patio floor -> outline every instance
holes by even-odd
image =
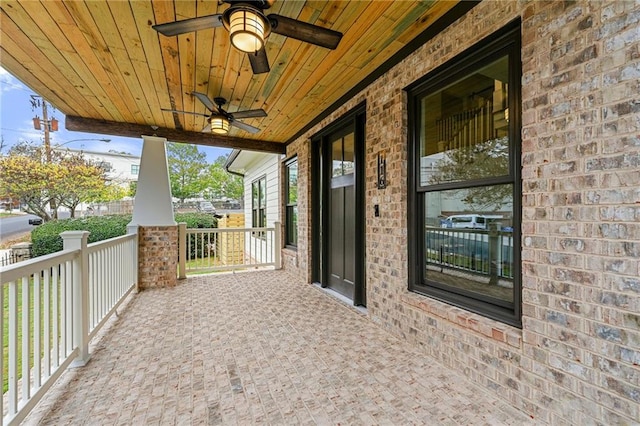
[[[65,373],[52,391],[26,419],[25,424],[83,425],[126,424],[210,424],[336,424],[514,425],[533,424],[530,418],[471,384],[461,375],[442,366],[407,343],[382,330],[365,316],[314,286],[304,284],[282,271],[255,272],[191,277],[174,288],[143,291],[132,299],[93,346],[92,358],[87,366]]]

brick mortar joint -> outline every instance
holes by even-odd
[[[522,330],[507,325],[448,304],[413,293],[407,293],[400,296],[401,302],[413,308],[445,320],[450,324],[462,327],[466,330],[479,334],[483,336],[518,349],[522,350]]]

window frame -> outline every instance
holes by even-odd
[[[263,175],[251,182],[251,188],[252,210],[252,228],[266,228],[266,207],[267,203],[266,196],[266,175]],[[257,207],[256,204],[256,199],[254,196],[254,188],[257,184],[257,194],[258,192],[257,201]],[[260,182],[264,182],[264,193],[262,193],[261,189]],[[264,202],[264,206],[260,206],[262,199]],[[259,233],[258,236],[264,236],[264,233]]]
[[[285,246],[288,248],[297,249],[298,234],[297,225],[297,211],[296,214],[296,227],[293,226],[293,210],[298,207],[297,198],[295,203],[290,203],[290,170],[294,163],[298,174],[299,172],[298,164],[299,166],[297,155],[284,162],[285,170],[284,174],[285,186],[285,194],[284,192],[285,200]],[[296,192],[298,187],[296,179]]]
[[[409,254],[408,287],[409,291],[425,295],[496,320],[518,327],[522,327],[521,230],[522,203],[521,164],[521,80],[522,73],[521,54],[521,23],[518,19],[490,37],[476,44],[406,88],[408,103],[408,241]],[[499,184],[513,184],[513,283],[514,287],[513,302],[507,307],[492,302],[478,294],[465,293],[434,281],[427,280],[425,276],[424,236],[425,198],[427,193],[451,189],[470,188]],[[510,116],[508,132],[510,154],[508,175],[476,179],[462,182],[447,182],[424,186],[420,180],[420,116],[421,100],[451,83],[472,74],[477,70],[505,55],[509,57],[508,105]]]
[[[138,164],[131,164],[131,174],[137,176],[139,175],[140,165]]]

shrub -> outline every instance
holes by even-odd
[[[84,230],[89,231],[88,242],[92,243],[124,235],[126,234],[126,227],[131,221],[131,215],[113,215],[109,216],[95,216],[80,218],[55,220],[47,222],[34,229],[31,234],[33,257],[54,253],[63,249],[63,241],[59,234],[65,231],[71,231]],[[175,213],[175,222],[187,222],[187,228],[217,228],[217,220],[212,214],[198,213]]]

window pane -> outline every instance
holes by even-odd
[[[332,142],[332,176],[334,177],[343,176],[343,149],[342,138],[339,139]]]
[[[286,223],[287,229],[287,239],[286,244],[291,245],[297,245],[297,236],[298,234],[297,230],[298,216],[298,206],[288,206],[286,209],[287,219]]]
[[[266,207],[266,177],[265,179],[261,179],[258,181],[259,185],[259,206],[262,208]]]
[[[508,126],[509,116],[507,95],[508,91],[508,57],[506,56],[425,97],[420,100],[420,185],[424,186],[448,182],[457,182],[496,176],[504,176],[509,174],[509,153]]]
[[[297,245],[298,233],[298,208],[299,207],[295,206],[292,209],[292,225],[291,229],[292,233],[291,243],[295,245]]]
[[[473,293],[502,302],[513,303],[514,297],[514,288],[513,203],[513,184],[491,186],[425,193],[425,244],[424,248],[425,264],[425,280],[463,294]]]
[[[259,198],[258,193],[259,195],[258,183],[253,181],[252,186],[252,208],[257,208],[259,204],[259,202],[258,204]]]
[[[354,173],[354,157],[355,137],[354,133],[350,133],[344,137],[343,166],[344,175]]]
[[[297,182],[298,166],[297,162],[289,164],[288,169],[288,185],[287,204],[292,205],[297,203]]]

